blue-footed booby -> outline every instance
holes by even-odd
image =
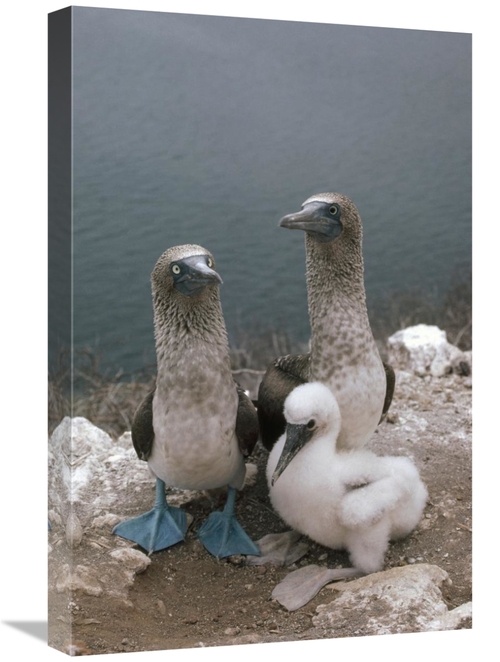
[[[367,314],[362,251],[362,223],[356,207],[346,196],[338,193],[320,193],[312,196],[303,203],[301,211],[283,217],[279,223],[282,228],[305,230],[307,292],[311,332],[310,353],[277,358],[268,368],[259,389],[258,400],[259,420],[263,444],[269,451],[285,429],[283,406],[288,394],[298,385],[312,381],[320,381],[329,387],[336,397],[341,412],[342,422],[337,444],[339,449],[359,448],[365,444],[389,408],[392,398],[395,380],[393,369],[382,362],[373,337]]]
[[[198,531],[198,537],[209,552],[219,558],[235,554],[258,554],[259,550],[237,521],[234,514],[235,492],[242,488],[246,472],[244,458],[251,453],[258,437],[258,422],[256,410],[250,399],[234,381],[231,371],[227,335],[220,302],[219,285],[223,282],[216,270],[213,256],[205,249],[195,244],[169,248],[158,260],[151,276],[157,361],[156,385],[140,405],[133,420],[132,431],[133,444],[139,458],[148,462],[150,471],[156,478],[156,503],[151,511],[115,526],[113,533],[136,542],[151,553],[170,546],[184,539],[187,528],[186,514],[180,509],[169,506],[166,501],[165,486],[196,490],[207,490],[228,485],[227,502],[223,512],[213,512]]]
[[[418,524],[427,500],[427,491],[414,464],[408,457],[380,457],[365,449],[338,452],[337,445],[342,425],[341,412],[335,396],[327,386],[317,381],[297,386],[286,398],[284,409],[287,429],[274,446],[269,456],[266,472],[272,505],[286,523],[320,544],[335,549],[347,549],[354,567],[331,570],[314,566],[293,573],[276,588],[273,597],[292,610],[307,603],[326,582],[375,572],[382,569],[389,540],[407,536]]]

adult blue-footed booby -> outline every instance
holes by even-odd
[[[157,361],[157,376],[155,389],[149,393],[137,410],[132,424],[132,440],[139,458],[148,462],[150,471],[156,478],[156,502],[153,510],[116,526],[113,533],[136,542],[151,553],[170,546],[184,539],[187,528],[186,515],[181,509],[168,506],[164,486],[201,490],[228,486],[227,502],[223,512],[213,512],[198,532],[198,537],[209,552],[219,558],[235,554],[259,554],[258,549],[236,520],[234,510],[236,491],[242,487],[246,471],[244,457],[251,453],[258,437],[258,421],[254,406],[243,390],[234,382],[231,371],[227,336],[219,296],[219,284],[223,282],[216,270],[213,256],[205,249],[195,244],[169,248],[158,260],[151,276]]]
[[[307,288],[311,335],[310,354],[277,358],[269,367],[260,386],[258,397],[258,413],[263,444],[269,451],[285,429],[283,406],[288,394],[298,385],[312,381],[320,381],[329,387],[336,397],[341,412],[342,422],[337,444],[339,449],[359,448],[365,444],[390,406],[394,388],[394,371],[381,360],[373,336],[367,314],[363,270],[361,219],[355,205],[346,197],[338,193],[321,193],[308,198],[303,204],[300,212],[284,216],[279,223],[282,228],[305,230]]]
[[[342,425],[340,409],[335,397],[328,387],[318,382],[311,382],[297,387],[287,396],[284,408],[286,431],[276,443],[269,456],[266,472],[272,505],[286,523],[318,543],[334,549],[347,549],[354,567],[331,570],[314,566],[292,573],[273,591],[273,597],[292,610],[307,603],[326,582],[374,572],[382,568],[389,541],[408,535],[419,522],[427,499],[427,491],[414,464],[406,457],[380,457],[364,449],[337,452],[337,444]]]

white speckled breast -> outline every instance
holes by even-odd
[[[153,422],[155,438],[151,455],[148,462],[153,473],[168,485],[186,489],[209,489],[229,485],[240,488],[243,482],[245,471],[244,459],[239,450],[235,430],[237,407],[237,393],[232,379],[227,383],[220,371],[211,371],[212,381],[210,385],[203,386],[202,380],[194,380],[192,387],[188,389],[172,385],[165,390],[158,388],[153,403]]]
[[[342,416],[342,425],[337,442],[339,449],[358,448],[366,444],[379,422],[381,417],[386,389],[386,377],[382,363],[377,353],[368,355],[356,365],[347,367],[341,365],[327,378],[319,380],[327,385],[336,396]],[[314,379],[319,378],[314,374]]]

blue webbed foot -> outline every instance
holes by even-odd
[[[187,520],[186,515],[181,509],[168,506],[165,495],[165,483],[157,478],[156,487],[156,501],[153,509],[135,518],[120,523],[114,527],[112,533],[135,542],[148,551],[149,554],[169,547],[183,540],[187,529]]]
[[[198,537],[206,549],[214,556],[218,558],[222,558],[237,554],[260,556],[260,550],[250,538],[238,522],[234,514],[234,506],[236,491],[234,488],[229,488],[227,500],[224,510],[211,513],[198,532]]]

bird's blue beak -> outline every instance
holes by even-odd
[[[322,202],[312,202],[304,205],[301,211],[296,213],[287,215],[282,218],[279,223],[280,226],[288,229],[296,229],[305,231],[314,239],[320,243],[330,242],[341,234],[343,227],[340,219],[341,215],[341,210],[339,205]]]
[[[197,255],[178,260],[170,265],[171,272],[174,282],[174,286],[178,291],[187,296],[193,296],[198,294],[207,286],[211,284],[222,284],[222,280],[219,274],[209,266],[209,256],[205,255]]]

